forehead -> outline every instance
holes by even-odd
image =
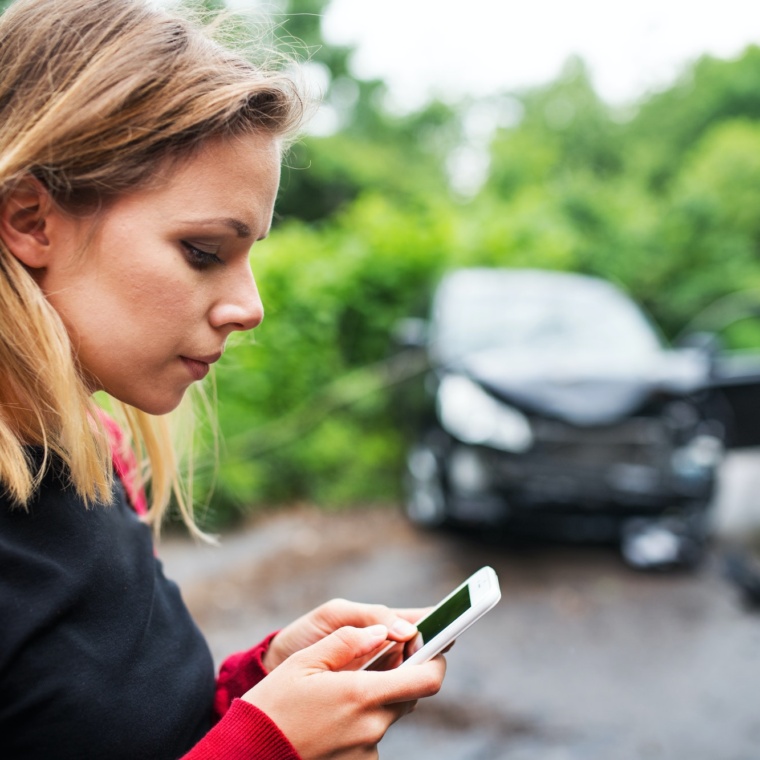
[[[260,237],[268,231],[280,176],[281,147],[277,138],[264,134],[248,135],[210,140],[191,156],[174,159],[158,167],[153,187],[123,196],[110,209],[121,214],[140,215],[146,219],[161,220],[167,222],[200,218],[229,220],[240,236]]]
[[[170,181],[181,181],[185,174],[194,175],[201,173],[213,181],[234,178],[243,181],[252,174],[256,175],[274,173],[279,177],[279,171],[281,154],[280,141],[275,137],[267,134],[254,133],[246,135],[242,135],[211,139],[204,143],[191,155],[183,160],[174,161],[167,169],[166,179]]]

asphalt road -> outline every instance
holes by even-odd
[[[747,607],[721,572],[723,547],[756,537],[760,523],[760,454],[752,452],[728,460],[715,511],[716,543],[709,557],[696,572],[642,573],[626,568],[613,547],[517,546],[449,534],[422,533],[412,528],[393,509],[364,509],[334,514],[299,508],[265,516],[246,529],[224,537],[221,549],[211,549],[172,537],[159,550],[170,576],[176,578],[217,659],[246,647],[326,599],[337,596],[401,606],[432,604],[482,564],[492,564],[501,579],[503,601],[460,639],[448,656],[448,676],[440,694],[422,703],[415,712],[394,726],[379,747],[382,760],[753,760],[760,757],[760,614]]]

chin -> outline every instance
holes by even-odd
[[[158,416],[167,414],[175,410],[180,404],[184,395],[182,396],[168,400],[160,400],[152,404],[148,404],[143,407],[137,407],[148,414]]]
[[[131,394],[126,394],[122,395],[112,394],[115,398],[147,414],[155,416],[159,416],[167,414],[173,411],[178,407],[182,400],[185,392],[183,391],[178,394],[168,394],[161,396],[153,396],[149,397],[141,396],[136,397]]]

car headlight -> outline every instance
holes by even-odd
[[[437,406],[439,419],[444,429],[463,442],[473,444],[486,445],[506,451],[521,453],[529,449],[533,444],[533,433],[528,419],[519,411],[494,399],[475,383],[461,375],[448,375],[442,381],[438,389]]]

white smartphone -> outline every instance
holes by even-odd
[[[496,573],[491,567],[485,566],[475,573],[446,597],[428,614],[416,623],[418,634],[404,647],[405,659],[401,662],[402,666],[425,662],[440,653],[477,620],[494,607],[501,597],[500,587]],[[391,642],[365,664],[362,669],[367,669],[395,646],[399,646],[397,642]]]

